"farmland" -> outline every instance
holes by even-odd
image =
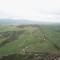
[[[13,55],[10,57],[15,56],[13,59],[8,58],[11,60],[16,60],[14,59],[19,60],[20,59],[20,54],[23,54],[21,56],[27,53],[35,53],[36,52],[43,53],[56,54],[60,56],[59,53],[60,55],[60,26],[58,25],[1,25],[0,28],[0,55],[2,59],[0,60],[4,60],[5,58],[6,57],[2,58],[2,56],[8,56]],[[22,59],[21,57],[21,60],[25,60],[26,59]],[[32,60],[31,58],[30,60]],[[15,55],[16,54],[18,55]],[[16,57],[17,56],[19,57]]]

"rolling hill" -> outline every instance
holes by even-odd
[[[52,54],[59,53],[60,51],[60,26],[57,25],[57,26],[52,25],[54,26],[48,25],[50,26],[46,25],[1,25],[0,28],[0,56],[7,56],[11,54],[22,54],[34,52],[38,52],[41,53],[42,51],[42,53],[46,52]]]
[[[17,19],[19,20],[13,19],[0,19],[0,24],[5,24],[12,25],[10,24],[15,25],[25,25],[30,24],[34,24],[37,23],[33,21],[20,19],[21,20]]]

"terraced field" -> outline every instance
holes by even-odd
[[[23,55],[28,53],[28,54],[32,53],[31,54],[35,52],[44,53],[48,53],[54,55],[55,53],[55,56],[60,56],[60,26],[58,25],[48,25],[50,26],[46,25],[45,26],[43,25],[22,25],[18,26],[10,25],[8,26],[4,25],[6,26],[2,25],[0,27],[0,58],[2,58],[2,56],[10,56],[12,54],[14,56],[17,56],[15,55],[13,54],[20,54],[18,55],[19,57],[21,53],[22,55],[23,53]],[[24,60],[26,59],[21,59],[17,57],[17,59],[14,57],[11,59],[10,60]],[[2,59],[5,60],[5,57]],[[35,60],[35,58],[32,59]],[[32,60],[31,58],[30,60]],[[48,60],[47,58],[46,60]]]

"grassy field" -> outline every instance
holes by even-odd
[[[60,51],[60,26],[58,25],[19,25],[21,26],[10,25],[6,26],[8,25],[3,26],[5,25],[1,25],[0,28],[0,56],[6,56],[12,54],[24,54],[26,52],[46,52],[54,54],[55,53],[59,53]]]

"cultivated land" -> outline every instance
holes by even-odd
[[[52,57],[53,55],[53,58],[50,58],[50,60],[54,59],[58,59],[55,57],[60,57],[60,26],[58,25],[16,25],[18,26],[14,25],[0,25],[0,59],[3,60],[30,60],[28,59],[33,60],[40,60],[38,59],[43,60],[47,60],[49,59],[45,58],[45,56],[49,56],[47,57],[51,56]],[[43,57],[44,56],[43,58],[40,58],[40,53]],[[39,57],[34,57],[35,55]]]

